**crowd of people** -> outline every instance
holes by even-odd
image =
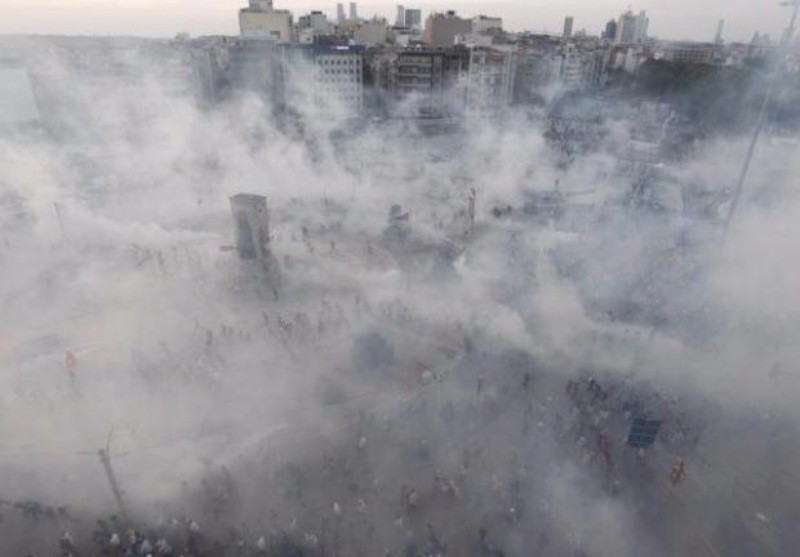
[[[676,486],[686,477],[688,462],[683,458],[697,442],[701,430],[693,425],[677,400],[625,378],[593,371],[567,381],[523,351],[497,347],[485,336],[449,324],[436,351],[438,362],[426,361],[419,355],[394,357],[392,330],[414,338],[420,347],[430,340],[436,345],[437,325],[418,317],[400,299],[378,302],[354,294],[350,299],[323,297],[315,309],[293,309],[281,304],[260,312],[260,322],[196,324],[188,352],[198,357],[183,361],[174,354],[188,351],[162,343],[154,350],[132,353],[133,368],[148,383],[208,381],[227,367],[234,350],[249,345],[283,346],[291,357],[324,341],[353,341],[353,368],[389,368],[391,373],[359,373],[343,378],[346,386],[355,378],[378,392],[395,394],[390,404],[364,399],[346,409],[331,408],[326,416],[332,425],[316,435],[298,434],[289,447],[278,444],[236,459],[188,484],[167,519],[148,520],[144,511],[102,519],[87,533],[85,514],[67,518],[63,510],[29,503],[18,507],[27,520],[50,519],[60,526],[59,546],[62,557],[105,555],[116,557],[181,556],[355,557],[359,556],[422,557],[519,555],[522,550],[545,556],[582,555],[587,545],[557,524],[549,483],[565,463],[574,463],[609,497],[621,496],[621,487],[661,473],[629,466],[646,460],[646,454],[627,447],[619,439],[633,416],[645,411],[657,412],[665,425],[660,440],[676,458],[662,473]],[[158,257],[139,249],[136,257],[158,267]],[[68,354],[66,364],[72,375],[79,364],[75,355]],[[561,384],[561,390],[541,389],[541,381]],[[363,334],[367,323],[383,333]]]
[[[660,473],[630,466],[647,459],[645,452],[627,447],[619,440],[631,417],[649,409],[659,413],[665,424],[659,443],[677,458],[663,473],[676,487],[687,474],[687,463],[679,452],[691,452],[702,429],[690,423],[678,400],[626,378],[588,373],[563,383],[562,396],[542,395],[539,382],[547,380],[539,364],[525,352],[488,350],[482,339],[465,337],[460,352],[448,355],[453,365],[449,373],[436,372],[414,385],[390,385],[396,376],[377,375],[371,379],[385,390],[401,393],[392,405],[360,404],[356,418],[317,437],[295,439],[292,448],[278,445],[207,472],[195,485],[187,485],[174,517],[150,522],[119,515],[97,521],[89,538],[82,514],[71,515],[68,507],[50,507],[28,501],[10,505],[28,520],[49,520],[64,527],[58,542],[62,557],[101,555],[118,557],[177,556],[331,556],[440,557],[469,554],[490,557],[519,554],[519,544],[542,555],[581,555],[586,546],[554,528],[552,495],[541,485],[549,470],[569,461],[578,464],[610,498],[620,496],[620,485],[638,483],[644,473],[649,482]],[[380,307],[381,317],[401,323],[408,317],[400,304]],[[265,316],[264,326],[286,336],[300,334],[295,327]],[[227,325],[218,337],[246,339]],[[336,305],[331,304],[323,312],[333,320],[339,319]],[[387,365],[403,366],[403,361],[388,359]],[[211,346],[219,341],[209,335]]]

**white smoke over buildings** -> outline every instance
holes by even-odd
[[[283,530],[303,540],[309,555],[324,554],[318,545],[338,543],[342,554],[447,546],[449,554],[570,555],[693,555],[710,546],[722,554],[787,555],[795,541],[798,367],[797,220],[797,141],[773,139],[758,154],[749,197],[723,250],[718,227],[674,210],[645,211],[621,201],[629,189],[617,161],[635,126],[625,119],[602,122],[608,141],[564,165],[544,126],[520,112],[501,120],[472,120],[439,128],[431,122],[390,120],[376,124],[315,117],[314,90],[298,78],[294,119],[277,117],[269,101],[246,91],[205,109],[161,80],[156,61],[140,43],[6,39],[30,73],[45,134],[16,130],[0,136],[0,265],[0,439],[0,489],[5,500],[72,506],[76,529],[117,511],[95,452],[111,439],[111,457],[131,511],[149,524],[165,513],[191,512],[224,526],[247,524],[249,543]],[[270,247],[280,267],[279,278],[236,256],[228,197],[245,192],[268,197]],[[708,142],[674,172],[678,185],[717,192],[735,179],[734,160],[745,142],[726,138]],[[13,552],[52,552],[61,527],[59,520],[34,529],[8,505],[0,539]],[[627,423],[638,408],[664,418],[663,438],[646,452],[624,446]],[[450,233],[472,190],[477,200],[475,230],[466,239]],[[685,457],[688,470],[684,484],[669,483],[674,458]],[[90,536],[76,540],[90,553]]]

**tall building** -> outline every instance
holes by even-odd
[[[421,29],[422,25],[422,11],[419,9],[405,9],[405,27],[412,29]]]
[[[602,34],[602,38],[610,41],[614,41],[616,37],[617,31],[617,21],[612,19],[608,21]]]
[[[423,42],[429,45],[440,46],[451,46],[455,44],[456,36],[469,34],[472,30],[473,24],[471,20],[463,19],[457,16],[455,11],[450,10],[444,14],[438,13],[432,13],[426,21],[423,37]]]
[[[274,9],[272,0],[250,0],[249,7],[241,9],[239,13],[240,33],[243,38],[253,38],[270,39],[288,42],[292,40],[293,18],[291,11]]]
[[[340,25],[346,21],[346,15],[343,3],[338,3],[337,6],[337,23]]]
[[[637,19],[635,29],[635,39],[637,43],[642,43],[646,42],[648,37],[647,35],[649,24],[649,19],[646,15],[646,11],[641,11]]]
[[[645,11],[641,11],[639,15],[635,15],[630,9],[620,17],[615,36],[615,43],[620,44],[641,44],[646,40],[649,21]]]
[[[563,34],[562,36],[565,41],[571,38],[573,33],[574,19],[573,17],[569,16],[565,18],[564,25]]]
[[[401,5],[397,5],[397,13],[395,25],[398,27],[405,27],[405,8]]]
[[[355,22],[358,18],[357,8],[357,4],[355,2],[351,2],[349,5],[349,19]]]
[[[724,29],[725,21],[726,20],[723,19],[719,20],[715,37],[715,43],[719,44],[723,42],[723,33]]]

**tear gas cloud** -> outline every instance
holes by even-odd
[[[537,111],[513,107],[493,118],[347,120],[345,107],[315,108],[312,91],[298,78],[294,117],[282,118],[269,98],[241,90],[210,106],[196,101],[180,71],[152,54],[145,40],[8,38],[0,43],[5,55],[25,62],[42,117],[39,127],[0,127],[1,276],[0,369],[0,546],[3,554],[57,555],[59,537],[68,530],[83,555],[100,554],[91,534],[102,517],[109,532],[131,526],[154,539],[195,524],[210,556],[241,540],[245,552],[280,555],[790,555],[800,542],[794,523],[800,496],[797,479],[800,310],[799,145],[795,135],[768,130],[757,151],[740,210],[725,242],[721,225],[750,138],[740,130],[699,139],[685,158],[657,165],[659,187],[637,189],[637,173],[621,170],[639,125],[623,101],[596,121],[601,140],[566,157],[550,124],[551,109],[563,96],[555,89]],[[273,261],[267,266],[238,258],[229,198],[240,192],[267,196]],[[662,420],[658,442],[647,450],[626,446],[627,429],[638,414]],[[108,448],[127,516],[124,520],[96,451]],[[576,99],[570,108],[593,120],[600,106]],[[556,191],[558,216],[539,209]],[[694,199],[704,200],[702,216],[690,208]],[[677,458],[686,465],[673,483]]]

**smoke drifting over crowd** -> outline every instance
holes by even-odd
[[[721,228],[749,138],[738,133],[698,138],[685,158],[640,170],[625,163],[641,134],[641,111],[604,110],[584,99],[570,105],[602,140],[567,149],[551,116],[558,92],[541,109],[444,122],[408,119],[366,121],[310,116],[301,105],[292,119],[280,118],[267,99],[242,91],[211,107],[202,105],[136,40],[3,39],[4,54],[25,62],[42,120],[35,126],[0,125],[0,308],[0,554],[58,555],[66,546],[79,555],[120,555],[133,529],[161,555],[540,555],[544,556],[793,555],[797,550],[800,361],[799,150],[796,137],[767,133],[758,149],[742,203],[726,241]],[[268,197],[271,262],[239,259],[229,198],[241,192]],[[656,444],[639,449],[628,443],[629,428],[638,417],[661,422]],[[97,450],[107,450],[122,495],[117,502]]]

